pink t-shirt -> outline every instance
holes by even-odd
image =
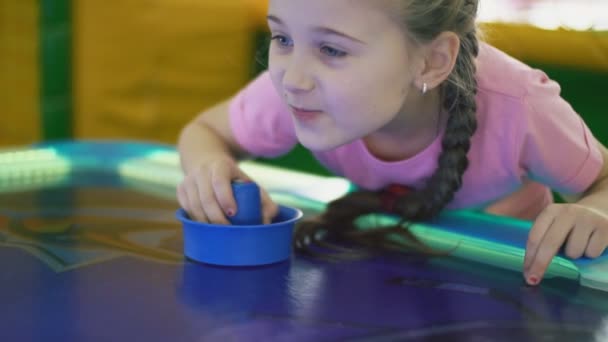
[[[563,193],[573,194],[582,192],[590,186],[600,172],[603,162],[596,140],[581,118],[560,95],[560,86],[541,71],[533,69],[486,44],[482,44],[478,61],[477,130],[472,139],[469,154],[469,166],[463,177],[463,185],[447,208],[465,208],[481,209],[496,214],[532,219],[553,200],[550,189]],[[234,98],[230,105],[230,120],[233,133],[240,146],[255,156],[274,157],[287,153],[296,145],[297,141],[290,112],[273,86],[267,71],[253,81]],[[434,172],[441,149],[441,133],[432,144],[416,155],[406,160],[389,162],[378,159],[369,152],[361,139],[329,151],[312,153],[322,164],[337,175],[345,177],[362,188],[376,190],[392,183],[418,187]]]

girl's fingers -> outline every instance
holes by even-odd
[[[242,171],[234,162],[217,162],[208,168],[204,173],[192,175],[183,182],[177,189],[177,195],[179,203],[189,214],[193,219],[202,222],[208,222],[216,224],[230,224],[227,218],[236,214],[238,210],[232,189],[232,182],[236,180],[241,181],[251,181],[251,178]],[[263,222],[269,224],[278,212],[278,207],[271,199],[267,192],[260,188],[261,195]]]
[[[208,179],[198,179],[197,184],[200,200],[201,205],[204,212],[208,220],[207,222],[218,224],[230,224],[226,217],[218,202],[214,189]]]
[[[606,230],[601,230],[597,229],[592,232],[585,251],[585,256],[592,258],[596,258],[603,254],[606,249],[608,245],[608,233],[606,233]]]
[[[539,215],[535,221],[533,226],[530,230],[526,246],[524,262],[524,270],[528,270],[536,256],[539,247],[546,232],[549,228],[553,222],[556,215],[556,210],[551,206],[549,206]]]
[[[208,222],[208,219],[202,206],[199,193],[198,187],[194,185],[190,185],[185,187],[185,191],[189,205],[190,212],[188,211],[189,216],[196,221],[203,222]]]
[[[246,182],[251,181],[250,177],[243,172],[235,163],[228,163],[226,164],[222,164],[212,170],[211,175],[211,182],[217,199],[222,210],[226,216],[234,216],[238,210],[237,206],[231,186],[233,181],[241,181]]]
[[[260,189],[262,206],[263,224],[267,224],[271,223],[273,218],[278,214],[278,205],[272,201],[269,195],[264,189]]]
[[[581,257],[585,254],[586,249],[591,236],[594,230],[592,226],[586,223],[577,223],[576,225],[569,235],[565,247],[564,252],[566,256],[572,259],[577,259]]]
[[[182,208],[188,213],[192,212],[191,211],[187,195],[184,189],[184,183],[180,183],[182,184],[179,184],[176,191],[176,195],[181,208]]]
[[[526,276],[528,283],[535,285],[539,283],[552,260],[564,243],[569,234],[573,230],[575,216],[562,215],[557,219],[553,220],[553,222],[547,230],[545,234],[537,248],[536,253],[530,264],[529,268],[526,271]]]
[[[235,215],[237,210],[237,207],[229,180],[219,180],[214,182],[212,185],[217,201],[219,209],[225,217],[231,217]]]

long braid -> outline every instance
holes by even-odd
[[[462,186],[462,177],[468,166],[467,154],[470,148],[470,140],[477,127],[476,115],[477,107],[476,100],[477,88],[475,59],[478,55],[479,49],[476,32],[472,31],[461,40],[461,47],[453,73],[445,84],[443,90],[443,107],[448,109],[450,113],[442,142],[442,152],[439,157],[437,169],[427,182],[427,186],[418,193],[418,203],[413,206],[406,196],[398,201],[398,211],[405,216],[417,220],[432,218],[453,199],[454,193]]]
[[[440,22],[452,15],[451,22],[466,23],[460,35],[460,50],[453,71],[441,88],[442,105],[450,114],[442,141],[442,151],[438,159],[438,167],[427,181],[425,187],[398,198],[394,205],[394,212],[402,217],[400,224],[394,227],[364,231],[357,230],[356,221],[359,217],[384,210],[378,193],[370,191],[360,191],[351,193],[330,203],[325,213],[315,219],[303,222],[295,232],[294,243],[296,250],[308,254],[313,254],[311,243],[343,252],[334,255],[344,258],[356,257],[367,255],[367,251],[359,250],[345,250],[325,242],[334,239],[341,241],[349,241],[368,247],[372,252],[376,249],[391,249],[400,247],[389,237],[396,234],[405,237],[409,247],[423,251],[431,255],[435,253],[418,241],[410,231],[402,228],[404,223],[431,218],[439,213],[453,198],[455,193],[462,185],[463,175],[468,166],[467,154],[470,148],[470,141],[477,127],[476,116],[476,99],[477,89],[475,60],[479,52],[479,44],[474,19],[478,4],[478,0],[461,0],[458,11],[443,11],[436,16]],[[441,9],[446,0],[424,1],[433,2],[435,9]],[[441,32],[426,35],[422,32],[418,35],[429,41]],[[429,21],[420,20],[421,26],[417,31],[422,31]],[[426,8],[421,2],[417,2],[420,8]]]

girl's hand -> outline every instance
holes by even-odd
[[[177,198],[182,208],[196,221],[218,224],[230,224],[226,217],[235,215],[238,209],[232,191],[231,182],[235,180],[252,181],[237,165],[235,161],[229,158],[220,158],[202,163],[188,172],[177,188]],[[278,208],[264,189],[260,189],[263,215],[263,222],[267,225],[278,212]]]
[[[570,258],[575,259],[585,256],[591,258],[598,258],[608,246],[608,214],[589,207],[577,204],[551,204],[537,218],[529,234],[524,262],[524,275],[528,284],[537,285],[542,278],[552,259],[565,243],[565,254]]]

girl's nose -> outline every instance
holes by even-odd
[[[285,90],[292,93],[299,93],[308,92],[314,89],[315,84],[313,78],[306,72],[306,68],[300,63],[293,63],[286,68],[283,78],[283,85]]]

